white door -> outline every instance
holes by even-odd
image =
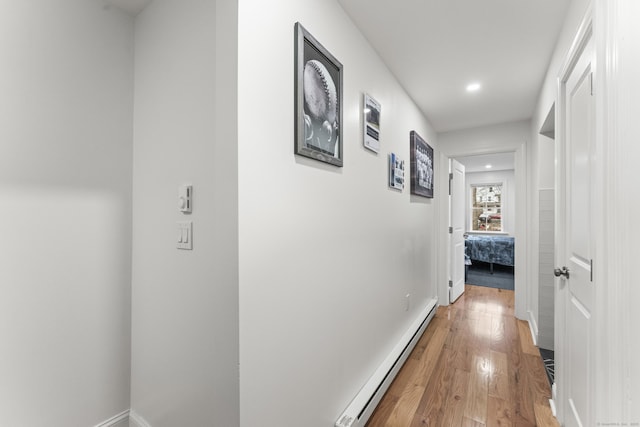
[[[556,309],[556,315],[562,317],[563,328],[558,337],[562,342],[556,341],[560,349],[557,382],[559,398],[562,407],[561,420],[567,426],[590,426],[595,425],[592,415],[591,389],[593,385],[592,370],[592,332],[595,324],[592,318],[594,287],[592,280],[592,262],[594,252],[592,214],[594,207],[592,195],[594,169],[595,131],[594,127],[595,113],[593,90],[593,43],[590,30],[584,37],[583,48],[577,50],[569,61],[566,73],[561,77],[560,94],[562,105],[560,115],[562,134],[559,149],[559,202],[561,206],[558,228],[556,235],[558,248],[557,257],[556,279],[561,302]]]
[[[465,167],[453,158],[450,162],[450,244],[451,251],[450,260],[450,302],[454,302],[464,291],[465,281],[465,267],[464,258],[465,244],[464,240],[465,224]]]

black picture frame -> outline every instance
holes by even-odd
[[[428,198],[433,198],[434,178],[434,152],[432,147],[415,131],[410,131],[410,152],[411,174],[411,182],[410,189],[412,194]]]
[[[343,166],[343,67],[341,63],[308,32],[298,21],[295,26],[295,122],[294,153],[340,167]]]

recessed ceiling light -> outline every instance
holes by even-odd
[[[478,91],[481,87],[482,86],[478,83],[472,83],[468,85],[467,84],[466,90],[469,92],[474,92]]]
[[[485,167],[487,169],[491,169],[492,167],[492,165],[490,164],[486,164]]]

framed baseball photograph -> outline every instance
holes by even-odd
[[[295,26],[295,123],[294,153],[340,167],[343,166],[342,106],[343,80],[342,72],[343,68],[341,63],[326,49],[298,22]]]
[[[410,147],[411,179],[411,194],[413,194],[429,198],[433,198],[434,179],[434,171],[433,167],[434,155],[433,148],[426,143],[415,131],[410,131]]]

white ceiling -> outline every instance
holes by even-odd
[[[405,89],[439,132],[531,118],[531,116],[570,0],[338,0]],[[476,81],[482,84],[481,90],[472,94],[466,92],[466,85]]]
[[[338,0],[435,128],[439,132],[526,119],[531,117],[566,10],[570,0]],[[102,0],[108,5],[122,9],[135,16],[153,0]],[[478,82],[483,86],[477,93],[466,93],[465,86],[472,82]]]
[[[456,157],[456,160],[465,166],[465,172],[467,173],[492,171],[511,170],[515,168],[514,161],[515,163],[514,152],[508,153],[499,153],[493,154]],[[491,165],[491,168],[486,168],[486,165]]]

